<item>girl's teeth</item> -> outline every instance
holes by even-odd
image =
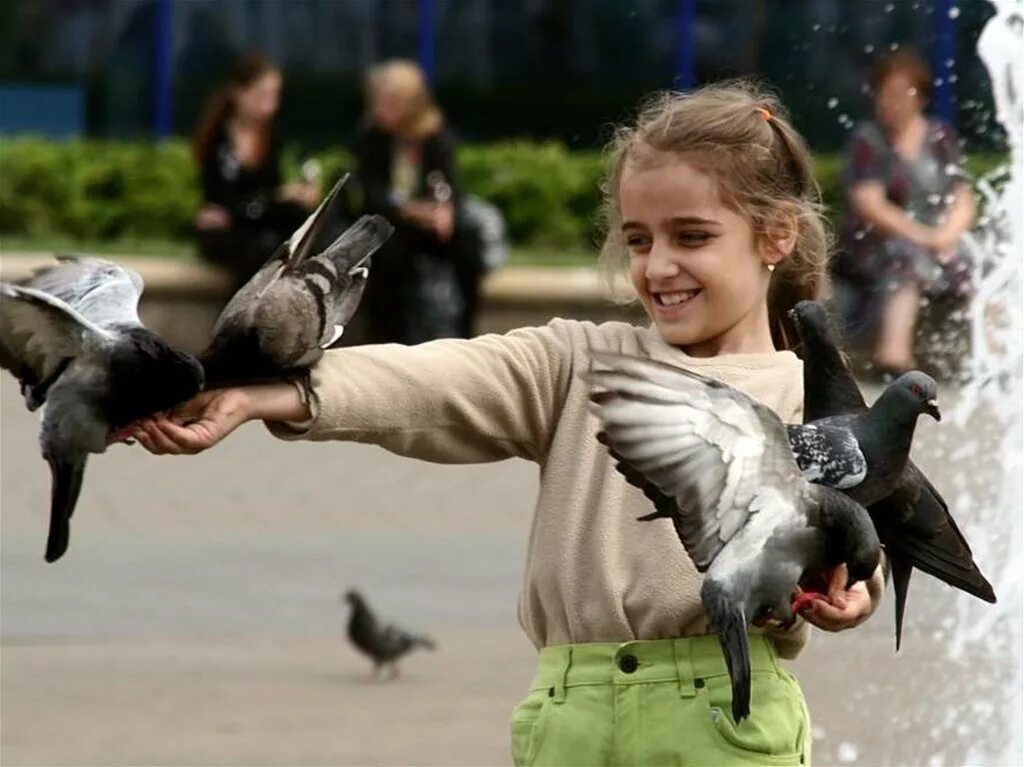
[[[666,306],[672,306],[677,305],[685,301],[690,299],[696,295],[698,291],[694,290],[685,291],[670,293],[665,293],[659,294],[660,303]]]

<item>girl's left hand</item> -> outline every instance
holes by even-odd
[[[827,594],[827,599],[816,599],[800,611],[800,615],[808,622],[826,631],[836,632],[855,627],[863,622],[873,613],[876,606],[865,582],[859,581],[849,589],[844,588],[848,577],[847,565],[842,564],[834,570]]]

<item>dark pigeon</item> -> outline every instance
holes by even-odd
[[[137,310],[144,283],[137,273],[109,261],[57,255],[58,265],[39,272],[23,287],[0,282],[0,366],[18,376],[29,411],[44,406],[40,442],[43,456],[50,466],[52,477],[50,525],[45,554],[46,562],[56,562],[68,549],[71,519],[81,488],[88,454],[105,452],[111,433],[137,419],[170,408],[194,396],[203,386],[203,371],[196,358],[173,349],[157,335],[141,325]]]
[[[900,648],[904,615],[911,572],[916,568],[987,602],[994,603],[996,598],[992,588],[974,562],[970,547],[958,528],[942,496],[913,462],[908,460],[894,483],[892,491],[883,497],[866,501],[867,507],[886,552],[896,598],[896,649]],[[858,417],[868,411],[868,407],[838,345],[837,337],[821,304],[805,300],[794,307],[792,316],[801,337],[804,368],[804,422],[816,422],[838,416]],[[870,448],[864,453],[869,460],[872,452]]]
[[[277,379],[304,372],[322,356],[324,350],[336,345],[359,304],[369,273],[369,259],[394,232],[390,222],[378,215],[363,216],[323,251],[314,250],[320,235],[332,218],[345,177],[341,179],[306,222],[276,251],[262,268],[236,293],[218,318],[210,346],[200,355],[206,374],[208,387]]]
[[[437,644],[428,637],[409,633],[392,624],[382,624],[376,617],[361,594],[353,589],[344,594],[343,599],[352,607],[348,625],[348,636],[353,645],[361,652],[371,658],[374,664],[373,674],[375,678],[383,666],[391,666],[391,679],[398,675],[397,662],[404,656],[419,646],[434,651]]]
[[[865,509],[844,494],[804,479],[795,461],[781,420],[770,410],[734,388],[686,370],[647,360],[594,350],[592,357],[597,366],[583,376],[592,388],[592,408],[602,423],[597,439],[608,446],[620,472],[654,501],[657,511],[643,519],[670,518],[683,545],[699,571],[705,574],[700,596],[711,630],[718,634],[732,682],[732,714],[737,723],[750,714],[750,671],[747,625],[767,614],[786,624],[795,619],[791,601],[801,584],[847,562],[850,584],[872,577],[880,558],[879,541]]]
[[[926,413],[939,421],[941,417],[937,404],[937,385],[932,378],[917,370],[902,375],[888,386],[871,406],[857,413],[828,416],[798,425],[789,425],[787,429],[797,462],[807,479],[842,490],[863,505],[867,506],[888,497],[900,483],[906,469],[918,416]]]

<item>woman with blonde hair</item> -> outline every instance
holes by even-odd
[[[371,68],[366,79],[368,110],[366,125],[356,144],[358,175],[363,191],[366,212],[384,214],[397,228],[387,246],[374,256],[374,263],[365,299],[373,341],[411,344],[438,338],[470,335],[465,324],[467,297],[475,304],[475,291],[460,289],[455,236],[457,190],[454,167],[454,142],[419,66],[408,60],[389,60]]]

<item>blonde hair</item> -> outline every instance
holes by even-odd
[[[683,155],[715,178],[723,203],[748,219],[757,238],[768,238],[795,224],[797,230],[794,249],[776,265],[769,284],[768,307],[772,339],[777,349],[788,349],[797,336],[787,312],[802,299],[817,299],[824,293],[830,237],[813,168],[812,158],[804,140],[791,125],[779,99],[751,81],[737,80],[704,87],[690,93],[662,92],[645,102],[634,124],[619,128],[609,147],[611,165],[603,187],[603,216],[606,232],[601,251],[601,264],[610,271],[620,268],[628,257],[622,235],[619,207],[619,186],[625,166],[663,162],[664,154]]]
[[[365,81],[367,97],[370,102],[379,94],[385,91],[393,92],[406,104],[408,115],[399,132],[403,138],[421,140],[436,135],[443,125],[443,117],[432,96],[422,69],[413,61],[402,59],[391,59],[375,65],[368,70]]]

